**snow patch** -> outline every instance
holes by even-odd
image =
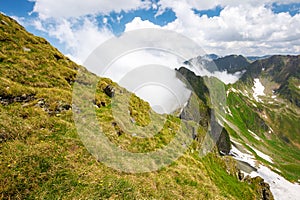
[[[273,163],[273,162],[270,156],[269,156],[258,150],[253,147],[250,146],[250,148],[254,150],[257,155],[263,159],[271,163]]]
[[[233,117],[233,115],[229,107],[227,105],[226,108],[225,113],[231,115],[229,116]]]
[[[231,91],[237,93],[239,92],[234,88],[231,88]]]
[[[269,133],[271,133],[275,131],[270,127],[269,126],[269,130],[270,128]]]
[[[253,177],[259,176],[263,178],[265,182],[267,182],[270,186],[270,188],[275,200],[296,200],[300,199],[300,185],[296,183],[294,184],[290,182],[281,176],[271,170],[267,167],[262,165],[261,164],[255,173],[255,171],[251,172],[250,176]]]
[[[261,141],[261,138],[260,138],[252,131],[248,129],[248,132],[256,139],[260,141]]]
[[[232,149],[231,149],[229,154],[233,156],[236,160],[242,161],[247,163],[253,167],[255,167],[257,163],[254,158],[256,158],[252,155],[247,153],[244,153],[242,152],[233,145],[232,144]]]
[[[253,171],[249,174],[252,178],[258,176],[262,177],[266,183],[270,184],[270,188],[275,200],[296,200],[300,199],[300,185],[296,183],[294,184],[290,182],[267,167],[263,165],[258,165],[256,159],[255,161],[254,156],[246,153],[243,153],[239,150],[233,145],[232,146],[232,150],[231,148],[230,155],[231,155],[237,160],[245,162],[252,166],[252,167],[257,168],[257,171]],[[247,173],[243,172],[244,173],[247,175]]]
[[[258,78],[254,79],[254,84],[253,88],[252,88],[254,92],[253,95],[254,99],[258,102],[262,102],[260,98],[258,97],[261,96],[265,96],[264,90],[265,88],[262,84]]]
[[[254,157],[255,156],[245,153],[243,153],[239,150],[233,145],[231,151],[230,149],[230,154],[233,155],[236,160],[238,160],[246,162],[250,164],[252,165],[250,166],[255,166]]]

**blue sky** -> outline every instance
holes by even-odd
[[[224,55],[232,53],[250,55],[273,54],[300,54],[300,48],[300,13],[300,2],[296,0],[246,0],[238,4],[233,1],[227,1],[209,0],[204,1],[188,0],[143,0],[129,0],[125,1],[119,0],[104,1],[90,0],[88,4],[81,1],[73,1],[63,0],[55,2],[51,0],[36,0],[32,1],[22,0],[0,0],[0,11],[17,19],[29,31],[37,35],[44,37],[60,50],[78,62],[82,62],[95,47],[111,37],[120,35],[126,31],[147,27],[160,28],[175,31],[189,37],[202,45],[206,52]]]

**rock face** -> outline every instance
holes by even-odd
[[[215,118],[215,114],[213,110],[210,111],[211,115],[211,120],[210,124],[211,130],[211,136],[214,140],[221,154],[223,154],[228,155],[230,151],[231,147],[230,137],[228,133],[225,128],[218,123]]]
[[[176,71],[181,74],[185,79],[184,81],[188,81],[188,85],[192,88],[189,88],[196,94],[192,94],[188,102],[188,103],[182,111],[180,115],[180,119],[187,120],[192,120],[204,127],[208,128],[210,125],[210,133],[212,138],[216,144],[221,154],[228,155],[230,151],[231,147],[230,138],[228,132],[224,128],[224,127],[219,124],[215,118],[215,112],[207,106],[207,96],[209,96],[209,90],[206,85],[203,77],[197,75],[193,72],[186,68],[182,67]]]
[[[274,198],[271,192],[270,187],[268,183],[265,183],[263,178],[259,177],[250,178],[248,175],[247,177],[245,177],[244,181],[250,183],[254,183],[257,187],[255,188],[257,193],[261,194],[260,195],[260,199],[263,200],[274,200]]]
[[[114,90],[113,86],[109,85],[107,85],[104,90],[105,94],[109,96],[109,97],[113,97],[115,93],[115,88]]]
[[[0,96],[0,104],[7,105],[17,102],[23,102],[25,103],[31,101],[35,99],[34,95],[30,95],[24,94],[20,96],[14,96],[16,97],[10,96]]]
[[[241,81],[245,83],[253,83],[253,79],[260,77],[266,77],[270,80],[278,84],[278,86],[275,90],[275,93],[279,94],[286,99],[300,108],[300,95],[299,91],[300,75],[300,55],[295,56],[291,56],[287,55],[287,56],[276,55],[269,58],[263,60],[259,60],[251,64],[248,68],[247,72],[241,77]]]

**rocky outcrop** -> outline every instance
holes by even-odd
[[[109,96],[109,97],[113,97],[115,93],[115,88],[114,90],[113,86],[109,85],[107,85],[104,90],[105,94]]]
[[[24,95],[18,96],[14,96],[16,97],[10,96],[0,96],[0,103],[3,105],[7,105],[17,102],[21,102],[25,103],[31,101],[35,99],[34,95],[22,94]]]
[[[213,139],[217,146],[219,151],[222,155],[228,155],[230,151],[231,147],[230,137],[228,133],[225,128],[218,123],[215,117],[215,114],[213,110],[210,110],[211,119],[210,126],[211,130],[210,131],[212,139]]]
[[[270,187],[268,183],[264,182],[264,179],[258,176],[258,177],[251,178],[250,176],[246,176],[243,181],[254,184],[256,187],[255,189],[258,194],[260,194],[260,199],[263,200],[274,200],[274,198],[271,192]]]

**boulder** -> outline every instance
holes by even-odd
[[[115,93],[115,88],[114,90],[113,86],[109,85],[107,85],[104,90],[105,94],[109,96],[109,97],[113,97]]]

